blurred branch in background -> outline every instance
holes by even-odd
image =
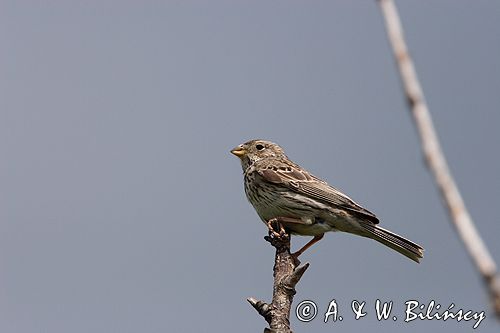
[[[496,315],[500,318],[500,280],[497,273],[496,265],[487,248],[481,238],[465,206],[464,202],[452,176],[441,148],[432,121],[414,66],[409,54],[404,38],[403,31],[398,12],[392,0],[378,0],[383,14],[389,39],[392,46],[408,102],[419,134],[426,163],[435,180],[448,209],[452,222],[477,268],[483,277],[493,304]]]

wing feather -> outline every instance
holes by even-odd
[[[319,201],[337,208],[344,209],[374,223],[379,223],[378,219],[374,214],[360,206],[347,196],[335,188],[331,186],[322,180],[310,174],[306,171],[296,165],[284,164],[277,166],[275,160],[271,167],[257,169],[259,174],[265,181],[283,186],[292,191],[299,194],[305,195]]]

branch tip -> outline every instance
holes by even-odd
[[[290,287],[294,288],[310,265],[311,264],[307,263],[303,265],[295,268],[291,275],[287,278],[286,282]]]
[[[250,297],[246,299],[262,317],[263,316],[267,322],[270,315],[270,310],[271,308],[269,304],[263,301],[255,299],[255,298]]]

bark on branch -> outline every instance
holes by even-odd
[[[274,271],[273,295],[271,304],[252,298],[246,299],[269,324],[269,328],[265,328],[264,333],[292,333],[289,319],[293,298],[296,292],[295,287],[306,270],[309,266],[309,262],[301,266],[299,261],[290,254],[290,235],[282,232],[272,234],[264,238],[276,249],[275,258]]]
[[[500,280],[497,273],[496,265],[486,246],[482,240],[465,206],[464,202],[450,171],[439,142],[425,99],[422,89],[404,39],[403,31],[398,12],[392,0],[378,0],[383,14],[387,31],[393,50],[412,115],[419,134],[426,163],[435,180],[448,209],[452,223],[478,270],[482,276],[489,293],[496,315],[500,318]]]

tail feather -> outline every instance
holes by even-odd
[[[424,249],[418,244],[414,243],[407,239],[392,232],[382,228],[376,225],[368,223],[359,223],[367,233],[365,236],[373,239],[389,247],[411,259],[418,263],[423,257],[423,253]]]

